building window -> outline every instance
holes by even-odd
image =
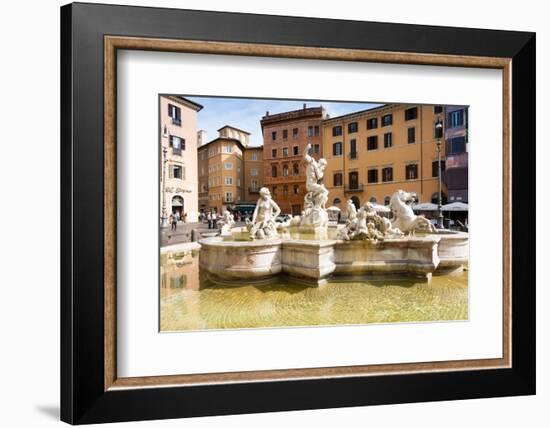
[[[392,133],[390,132],[384,134],[384,148],[388,148],[392,147]]]
[[[293,137],[294,139],[298,138],[299,129],[297,128],[293,128],[292,135],[293,133]]]
[[[418,109],[417,107],[413,107],[405,110],[404,117],[405,115],[405,121],[413,120],[417,118],[418,114]]]
[[[359,179],[358,172],[356,171],[351,171],[353,172],[349,172],[348,178],[349,182],[349,189],[352,190],[358,190],[359,188]]]
[[[226,192],[226,202],[233,202],[233,193],[231,192]]]
[[[283,175],[284,177],[288,176],[289,171],[288,166],[289,165],[284,165],[283,168]]]
[[[313,147],[313,153],[315,154],[319,154],[320,152],[320,144],[314,144]]]
[[[277,156],[277,149],[272,149],[272,158],[276,158]]]
[[[173,154],[180,155],[183,150],[185,150],[185,139],[172,135],[170,135],[170,145],[172,149]]]
[[[181,126],[181,108],[178,107],[172,104],[168,104],[168,116],[171,118],[172,124],[176,125]]]
[[[382,181],[385,182],[389,182],[393,181],[393,168],[391,167],[386,167],[382,169]]]
[[[233,164],[229,162],[225,162],[227,163],[224,163],[224,168],[228,170],[234,169],[233,168]]]
[[[283,188],[283,196],[288,196],[288,185],[284,185]]]
[[[434,137],[435,139],[439,139],[443,138],[443,124],[442,122],[440,127],[437,126],[439,122],[440,121],[437,121],[433,123],[434,129]]]
[[[251,160],[256,161],[257,159],[257,155],[256,153],[252,153],[251,158]]]
[[[414,142],[416,141],[415,136],[416,136],[415,127],[409,127],[407,131],[407,138],[408,144],[416,143]]]
[[[374,135],[375,136],[369,136],[367,139],[367,150],[376,150],[378,147],[378,136]]]
[[[183,169],[182,166],[178,165],[173,165],[172,168],[172,177],[176,179],[184,179]]]
[[[388,114],[381,117],[381,126],[383,127],[392,125],[393,121],[393,116],[392,114]]]
[[[333,144],[333,156],[341,156],[342,154],[342,143],[340,142]]]
[[[341,203],[341,199],[339,198],[335,198],[333,201],[333,205],[336,206],[340,204]]]
[[[437,173],[439,172],[438,165],[438,161],[433,161],[432,164],[432,177],[438,177],[439,174]],[[445,161],[443,160],[441,160],[441,171],[444,172],[445,170]]]
[[[256,191],[258,187],[258,183],[257,180],[251,180],[251,186],[250,190],[252,191]]]
[[[464,110],[457,110],[449,113],[448,114],[447,126],[450,128],[461,127],[464,123]]]
[[[378,170],[376,169],[371,169],[369,170],[368,171],[368,183],[377,183],[378,181]]]
[[[313,135],[313,126],[308,126],[307,136],[310,137],[314,136]]]
[[[298,163],[294,163],[293,166],[293,175],[295,176],[299,175],[299,165]]]
[[[446,154],[449,155],[463,153],[467,152],[466,151],[466,145],[465,138],[466,137],[463,136],[459,137],[455,137],[447,140],[446,143]]]
[[[300,194],[299,193],[299,185],[293,185],[293,193],[296,195]]]
[[[251,169],[250,171],[250,175],[253,176],[257,176],[258,174],[258,173],[257,169]]]
[[[372,118],[367,120],[367,130],[374,129],[378,127],[378,123],[377,118]]]
[[[241,185],[241,179],[239,178],[237,178],[237,182],[236,182],[238,187],[242,186]]]
[[[293,155],[295,156],[299,155],[299,146],[293,146]]]
[[[348,133],[356,133],[358,130],[358,126],[357,122],[353,122],[348,124]]]
[[[273,186],[272,189],[272,195],[275,196],[277,195],[277,186]]]
[[[314,136],[319,136],[320,134],[320,127],[316,125],[315,127],[314,125]]]
[[[271,169],[271,173],[272,177],[277,177],[277,166],[275,165],[273,165]]]
[[[288,130],[286,129],[285,128],[282,132],[283,138],[284,140],[288,139]]]
[[[433,110],[434,114],[441,114],[443,111],[443,106],[441,105],[434,105]]]
[[[231,185],[233,184],[233,180],[232,177],[225,177],[225,184],[227,185]]]
[[[224,145],[223,148],[223,152],[226,153],[230,153],[228,154],[232,153],[232,146],[230,145]]]
[[[274,131],[270,134],[272,135],[272,140],[275,141],[277,137],[277,133],[278,132]]]
[[[283,157],[287,157],[288,155],[288,148],[286,147],[285,146],[282,150]]]
[[[343,178],[342,173],[335,173],[333,176],[333,186],[337,187],[338,186],[342,186]]]
[[[342,126],[334,126],[332,129],[332,135],[334,136],[338,136],[342,135]]]
[[[418,165],[416,164],[408,164],[410,165],[406,165],[405,171],[406,179],[409,180],[417,179],[418,177]]]
[[[350,158],[354,159],[357,158],[357,152],[356,141],[357,140],[354,139],[350,140]]]

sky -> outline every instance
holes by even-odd
[[[263,144],[260,120],[268,110],[272,114],[301,109],[304,102],[309,107],[323,106],[328,114],[333,117],[357,111],[376,107],[381,104],[348,102],[327,102],[321,101],[299,100],[256,99],[244,98],[206,97],[184,96],[189,99],[200,104],[204,107],[198,114],[198,129],[207,131],[207,142],[219,136],[217,130],[226,124],[250,132],[250,146],[259,146]]]

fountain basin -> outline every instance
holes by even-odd
[[[299,234],[286,234],[283,238],[256,240],[234,240],[221,237],[211,237],[200,240],[200,268],[215,282],[238,285],[245,283],[258,283],[267,282],[282,274],[313,286],[319,286],[335,277],[340,278],[347,277],[354,278],[376,275],[405,275],[430,280],[432,273],[443,273],[455,270],[462,270],[464,264],[468,262],[468,233],[447,231],[442,233],[392,239],[375,242],[364,240],[345,241],[337,239],[301,239]]]

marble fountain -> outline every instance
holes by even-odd
[[[467,233],[436,229],[425,217],[415,215],[411,207],[414,195],[402,190],[397,191],[390,199],[390,208],[393,214],[392,220],[379,215],[369,202],[357,209],[350,200],[347,206],[348,217],[345,224],[339,225],[330,223],[325,206],[328,199],[328,191],[322,182],[326,162],[323,158],[317,161],[308,154],[309,146],[304,155],[306,165],[306,194],[304,202],[304,212],[284,223],[274,222],[281,211],[267,189],[262,187],[252,220],[243,228],[235,228],[231,214],[225,213],[221,236],[201,238],[199,260],[201,270],[212,282],[230,285],[255,284],[269,284],[282,275],[312,286],[320,286],[331,280],[348,280],[352,281],[381,276],[412,277],[429,281],[433,274],[460,272],[468,262],[469,246]]]

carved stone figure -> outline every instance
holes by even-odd
[[[404,234],[398,229],[394,228],[389,220],[377,214],[370,203],[368,202],[357,211],[352,201],[348,201],[347,212],[348,210],[348,218],[344,227],[339,231],[338,238],[345,240],[366,240],[375,241],[382,240],[387,237],[400,237]]]
[[[225,210],[223,213],[223,225],[221,229],[221,235],[223,236],[227,236],[231,235],[231,230],[234,226],[235,224],[234,217],[229,211]]]
[[[266,187],[262,187],[259,192],[260,196],[253,214],[252,221],[246,225],[252,239],[256,239],[273,238],[277,236],[277,226],[275,220],[281,211],[278,205],[272,199],[269,191]]]
[[[308,154],[311,148],[311,144],[308,144],[304,154],[304,159],[306,163],[306,187],[307,193],[304,199],[304,212],[300,226],[316,227],[326,227],[328,223],[328,215],[326,211],[326,203],[328,200],[328,191],[325,186],[321,183],[327,163],[326,159],[321,159],[317,162],[313,157]]]
[[[421,215],[415,215],[413,210],[410,205],[413,200],[413,194],[402,190],[399,190],[394,193],[390,199],[390,208],[393,214],[392,227],[400,229],[403,232],[408,235],[414,235],[417,228],[423,227],[433,233],[437,233],[436,229],[431,222]]]

